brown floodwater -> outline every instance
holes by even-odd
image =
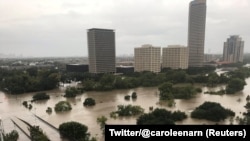
[[[159,92],[157,87],[153,87],[145,88],[141,87],[133,89],[121,90],[117,90],[101,92],[92,91],[83,93],[75,98],[66,98],[62,96],[67,85],[65,85],[57,89],[47,92],[50,96],[50,100],[41,101],[32,103],[33,108],[30,110],[26,109],[22,104],[23,101],[31,100],[34,93],[29,93],[18,95],[10,95],[0,92],[0,116],[2,119],[5,132],[8,132],[14,129],[18,130],[20,133],[20,140],[28,140],[15,125],[11,121],[11,119],[15,121],[28,131],[22,123],[16,118],[20,118],[34,125],[39,125],[52,141],[62,141],[58,133],[35,117],[33,113],[39,116],[56,127],[59,127],[60,123],[71,121],[76,121],[81,123],[87,125],[91,136],[97,137],[99,141],[104,139],[101,134],[100,126],[96,122],[97,118],[103,115],[108,118],[107,124],[136,124],[136,117],[111,119],[109,115],[111,112],[117,110],[117,105],[128,105],[126,104],[139,105],[146,110],[144,111],[149,113],[149,107],[153,106],[155,108],[163,108],[174,111],[179,110],[185,112],[189,117],[188,118],[176,124],[215,124],[215,122],[204,120],[192,119],[189,114],[198,106],[207,101],[219,102],[223,107],[228,108],[234,111],[236,115],[241,117],[242,113],[247,110],[243,107],[246,103],[246,98],[250,93],[250,78],[246,79],[247,84],[244,88],[244,90],[233,95],[216,95],[204,94],[205,91],[218,90],[226,86],[218,86],[213,88],[209,88],[204,86],[202,88],[203,92],[195,96],[194,98],[186,100],[175,100],[176,104],[174,107],[169,107],[159,104]],[[50,114],[46,114],[47,107],[54,107],[56,103],[63,100],[69,101],[72,105],[72,111],[61,113],[55,113],[54,111]],[[83,101],[88,97],[94,98],[96,101],[96,105],[92,107],[83,107]],[[135,91],[137,94],[137,99],[128,101],[124,100],[124,96]],[[219,124],[229,124],[231,119],[227,119],[224,121],[219,122]],[[234,119],[234,124],[238,124],[237,123]],[[70,85],[76,85],[75,83]]]

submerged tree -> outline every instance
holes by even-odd
[[[48,95],[44,92],[39,92],[41,93],[37,93],[31,98],[33,98],[32,103],[34,101],[41,100],[45,100],[50,99],[50,96]]]
[[[160,92],[160,100],[170,100],[174,99],[172,92],[173,88],[173,84],[168,82],[163,83],[159,88],[158,88]]]
[[[52,108],[51,107],[47,107],[46,112],[49,114],[53,113],[52,112]]]
[[[72,87],[67,87],[65,91],[65,95],[64,96],[68,98],[75,97],[79,94],[81,94],[83,91],[80,90],[80,88]]]
[[[135,105],[134,106],[129,104],[130,105],[119,105],[117,106],[118,110],[116,111],[111,112],[110,115],[110,116],[115,118],[117,116],[115,115],[122,116],[136,116],[144,113],[144,110],[141,106]]]
[[[60,134],[67,138],[68,138],[74,141],[96,141],[96,139],[94,138],[90,138],[90,133],[88,133],[88,127],[85,125],[78,122],[72,121],[70,122],[66,122],[59,125],[59,130]]]
[[[31,140],[34,141],[50,141],[50,140],[47,136],[39,126],[30,126],[28,129],[30,133]]]
[[[243,90],[245,85],[246,85],[246,82],[243,80],[239,78],[232,78],[229,82],[226,87],[226,93],[229,94],[233,94],[237,92],[238,91],[239,91]]]
[[[148,125],[165,124],[171,125],[175,124],[176,121],[180,121],[186,118],[187,118],[187,116],[184,112],[178,111],[172,112],[165,109],[161,109],[157,108],[155,110],[149,113],[146,113],[140,116],[137,120],[137,125]]]
[[[72,109],[71,104],[67,101],[62,101],[58,102],[55,106],[54,109],[56,112],[69,111]]]
[[[137,93],[135,92],[133,92],[131,97],[133,98],[131,99],[136,99],[137,97]]]
[[[19,135],[17,131],[16,130],[12,130],[11,132],[4,135],[4,141],[17,141],[19,137]]]
[[[130,100],[131,95],[130,97],[130,95],[125,95],[124,98],[126,100]]]
[[[229,109],[226,109],[219,104],[220,103],[212,102],[204,102],[204,103],[196,108],[191,114],[191,116],[192,118],[205,119],[212,121],[220,121],[225,119],[229,116],[235,116],[235,112]]]
[[[250,102],[247,102],[247,103],[244,107],[249,110],[250,110]]]
[[[91,98],[86,98],[84,102],[83,103],[84,106],[94,106],[96,104],[95,99]]]
[[[105,126],[107,119],[105,116],[102,116],[97,118],[97,122],[100,126],[100,130],[101,128],[103,135],[105,132]]]
[[[246,101],[250,101],[250,97],[249,94],[246,98]]]

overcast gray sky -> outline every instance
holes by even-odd
[[[88,56],[86,31],[90,28],[103,28],[114,29],[116,34],[116,55],[133,55],[134,51],[134,47],[138,47],[144,44],[151,44],[155,46],[167,47],[174,44],[187,45],[188,16],[189,0],[0,0],[0,54],[13,54],[18,55],[39,57],[56,56]],[[249,43],[250,45],[250,0],[207,0],[206,36],[205,41],[205,53],[223,53],[223,42],[231,35],[240,35],[245,42],[244,52],[250,52]]]

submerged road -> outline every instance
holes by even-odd
[[[25,122],[33,126],[34,125],[39,126],[51,141],[69,141],[66,139],[61,138],[59,131],[55,126],[42,119],[42,118],[36,115],[33,114],[29,115],[31,114],[20,117],[11,116],[10,118],[4,120],[3,126],[4,130],[5,128],[8,129],[4,132],[7,133],[8,133],[12,131],[12,130],[16,130],[18,132],[19,136],[19,140],[31,140],[30,134],[28,128],[30,127]],[[30,119],[34,118],[33,119],[33,120]]]

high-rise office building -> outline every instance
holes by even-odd
[[[115,73],[116,70],[115,65],[116,61],[115,57],[115,34],[114,30],[107,29],[103,29],[93,28],[92,29],[88,29],[87,36],[88,40],[88,47],[89,67],[89,72],[92,73]]]
[[[179,69],[187,69],[188,67],[188,48],[184,46],[176,45],[170,45],[166,48],[163,48],[162,51],[162,68],[166,68]]]
[[[189,11],[188,30],[188,41],[189,57],[188,66],[191,67],[200,67],[203,65],[204,59],[204,50],[205,34],[206,14],[206,0],[194,0],[190,2],[189,7]]]
[[[243,54],[244,46],[244,42],[241,37],[240,37],[237,35],[232,35],[231,37],[230,35],[230,39],[229,37],[226,42],[224,42],[223,56],[223,60],[228,62],[235,63],[239,62],[243,62]]]
[[[143,45],[141,46],[143,47],[138,47],[134,49],[134,55],[135,59],[134,68],[135,72],[149,71],[154,72],[160,72],[161,68],[161,47],[155,47],[151,45],[147,44]]]

